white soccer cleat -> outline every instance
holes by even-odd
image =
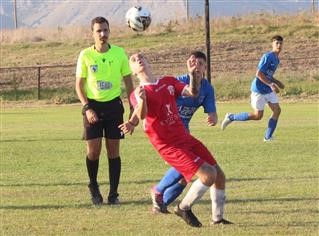
[[[274,137],[269,137],[271,138],[267,139],[264,137],[263,141],[266,142],[270,142],[274,141]]]
[[[229,119],[229,116],[232,114],[230,113],[226,113],[225,117],[221,124],[221,129],[223,130],[233,121]]]

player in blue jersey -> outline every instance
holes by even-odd
[[[184,97],[182,96],[177,99],[177,103],[179,114],[182,120],[185,127],[189,130],[189,123],[193,115],[200,106],[203,106],[205,114],[207,112],[207,124],[210,126],[216,126],[218,119],[216,111],[215,98],[214,90],[210,83],[204,77],[206,69],[206,55],[199,51],[193,51],[189,57],[193,56],[198,60],[197,71],[203,75],[201,77],[199,95],[196,97]],[[174,168],[170,168],[165,175],[158,184],[151,189],[152,203],[153,203],[152,210],[155,213],[168,213],[167,206],[177,198],[182,192],[186,186],[186,182],[181,174]],[[184,74],[175,78],[184,83],[189,84],[190,82],[189,74]]]
[[[251,88],[251,105],[254,111],[249,113],[247,112],[242,112],[237,114],[227,113],[221,125],[221,129],[224,130],[228,125],[234,121],[261,120],[264,113],[264,109],[266,102],[272,111],[272,115],[268,122],[268,127],[266,130],[264,137],[264,141],[271,141],[273,138],[273,134],[276,128],[277,124],[281,111],[276,93],[279,93],[279,88],[284,90],[284,84],[278,80],[277,80],[272,76],[275,72],[280,61],[278,57],[282,49],[283,45],[283,37],[278,35],[277,35],[272,38],[272,51],[265,53],[260,60],[257,70],[256,76],[252,83]]]

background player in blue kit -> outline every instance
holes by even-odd
[[[275,72],[280,61],[278,57],[282,49],[283,43],[283,37],[278,35],[277,35],[272,38],[272,51],[265,53],[260,60],[257,70],[256,76],[252,83],[251,88],[251,105],[254,111],[250,113],[246,112],[239,113],[237,114],[227,113],[221,125],[221,129],[224,130],[228,125],[234,121],[261,120],[263,116],[265,104],[268,103],[268,105],[272,111],[272,115],[268,122],[268,127],[266,130],[264,137],[264,141],[271,141],[281,112],[281,109],[278,102],[278,98],[276,94],[279,90],[284,88],[284,84],[278,80],[277,80],[272,76]]]
[[[214,90],[210,83],[204,77],[206,69],[206,55],[199,51],[195,51],[191,53],[190,57],[193,56],[198,60],[198,65],[196,69],[202,74],[200,85],[199,94],[197,97],[180,97],[176,100],[178,108],[179,114],[182,120],[185,127],[189,130],[189,123],[193,115],[200,106],[203,106],[205,114],[207,112],[207,124],[211,126],[216,126],[218,119],[216,111],[215,98]],[[152,202],[153,204],[152,211],[155,213],[168,213],[167,206],[177,198],[182,192],[186,186],[186,182],[181,174],[174,168],[170,168],[160,182],[151,189]],[[190,80],[189,75],[185,74],[177,77],[178,80],[184,83],[189,84]]]

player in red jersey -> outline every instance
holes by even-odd
[[[154,76],[147,60],[142,54],[135,54],[131,56],[129,61],[132,72],[137,76],[140,81],[140,86],[131,94],[130,99],[135,109],[131,118],[126,122],[119,126],[124,133],[131,133],[139,120],[143,120],[143,124],[144,130],[152,144],[159,153],[162,158],[184,176],[187,182],[191,181],[192,177],[196,175],[198,179],[194,181],[185,197],[174,210],[176,215],[184,219],[186,223],[194,227],[201,227],[202,225],[192,211],[191,208],[195,202],[201,198],[208,189],[210,189],[212,204],[212,224],[228,224],[232,223],[223,218],[225,199],[225,175],[208,149],[198,140],[189,134],[182,122],[179,116],[176,104],[176,98],[181,95],[184,96],[196,96],[198,92],[198,85],[201,74],[196,70],[198,61],[195,57],[191,57],[187,62],[191,75],[189,86],[178,81],[173,77],[166,76],[161,78]]]

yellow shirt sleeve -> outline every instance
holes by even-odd
[[[76,73],[76,77],[79,78],[87,78],[87,66],[84,59],[84,55],[85,51],[83,49],[80,54],[77,61]]]

